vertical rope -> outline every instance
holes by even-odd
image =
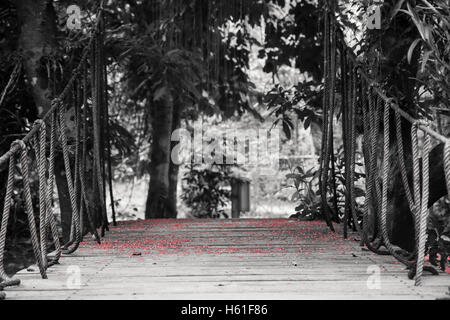
[[[429,193],[429,164],[430,140],[430,136],[425,132],[423,152],[422,159],[422,194],[420,214],[420,232],[418,249],[417,256],[417,265],[415,283],[416,286],[422,286],[422,277],[424,266],[424,262],[426,246],[427,236],[428,207]]]
[[[331,221],[327,199],[328,172],[329,168],[329,145],[328,141],[329,137],[329,121],[331,121],[329,117],[329,108],[331,99],[330,94],[330,81],[331,67],[330,44],[331,40],[330,31],[330,17],[327,7],[324,20],[324,48],[325,52],[324,67],[324,78],[323,101],[322,147],[320,163],[320,180],[321,190],[322,212],[327,224],[332,231],[335,231]]]
[[[23,194],[25,202],[25,209],[28,219],[31,237],[31,240],[34,254],[36,258],[38,267],[42,278],[46,279],[47,277],[41,254],[39,240],[36,228],[32,199],[30,184],[29,171],[28,159],[27,148],[24,142],[22,140],[18,141],[21,149],[20,160],[22,172],[23,182]]]
[[[46,194],[47,192],[46,179],[46,126],[44,120],[36,120],[35,125],[39,127],[38,135],[39,142],[35,149],[38,153],[37,154],[37,161],[39,184],[39,209],[40,213],[39,217],[40,225],[40,238],[42,261],[44,267],[47,268],[47,229],[48,227],[46,213],[47,213],[46,206]]]
[[[376,180],[375,172],[376,168],[377,145],[378,127],[378,116],[374,116],[378,114],[377,104],[374,101],[372,93],[369,88],[368,95],[368,106],[367,105],[367,100],[363,99],[364,102],[362,107],[364,127],[364,143],[366,150],[365,164],[366,178],[366,194],[364,204],[363,221],[362,240],[369,250],[380,255],[389,255],[389,252],[380,250],[381,240],[377,245],[373,245],[371,241],[377,237],[378,217],[376,205],[372,205],[374,218],[374,231],[372,240],[369,237],[369,212],[370,204],[377,200],[373,199],[374,187]],[[369,111],[365,108],[369,107]],[[363,94],[364,96],[365,91],[364,89]]]
[[[54,188],[54,181],[55,177],[54,173],[55,163],[55,156],[56,134],[56,115],[54,111],[51,116],[51,122],[50,129],[51,127],[50,138],[50,150],[48,171],[47,196],[47,203],[46,207],[47,211],[47,218],[49,222],[54,244],[56,253],[52,260],[52,262],[48,265],[53,264],[58,262],[61,255],[61,244],[60,244],[58,232],[56,224],[56,219],[53,211],[52,200]]]
[[[350,124],[350,143],[349,147],[350,155],[349,175],[348,176],[349,180],[350,194],[350,203],[352,216],[354,224],[354,227],[358,233],[361,233],[361,229],[359,224],[356,210],[355,187],[355,173],[356,151],[356,116],[357,96],[356,87],[357,73],[352,69],[352,82],[351,84],[352,88],[352,92],[350,114],[351,119]]]
[[[402,120],[400,115],[398,111],[395,112],[396,128],[396,133],[398,149],[399,164],[401,173],[402,182],[404,186],[405,190],[405,194],[407,199],[411,210],[413,213],[415,205],[412,196],[408,179],[406,167],[405,162],[403,145],[402,128]]]
[[[14,179],[15,165],[15,155],[12,155],[9,160],[9,167],[4,205],[2,218],[0,232],[0,278],[1,282],[0,283],[1,287],[11,286],[20,284],[20,280],[10,278],[6,273],[4,267],[4,257],[6,241],[6,237],[11,205],[12,205],[12,196]]]
[[[414,209],[412,212],[414,216],[415,240],[415,247],[417,253],[419,243],[420,231],[420,204],[421,198],[420,200],[421,195],[420,186],[420,170],[419,155],[418,136],[417,125],[413,124],[411,127],[411,138],[412,150],[413,172],[413,187]]]
[[[384,244],[390,253],[398,260],[407,266],[412,268],[412,264],[406,259],[398,254],[397,253],[390,242],[390,241],[387,229],[387,215],[388,193],[389,168],[390,156],[389,152],[390,150],[390,130],[389,126],[390,108],[390,102],[386,101],[385,100],[383,123],[384,128],[383,131],[384,140],[383,145],[383,154],[382,177],[382,189],[381,220],[381,225],[382,233]]]
[[[75,251],[78,246],[80,242],[79,217],[79,213],[77,203],[77,196],[74,187],[74,180],[72,177],[72,173],[70,163],[70,159],[69,155],[67,138],[66,131],[65,106],[62,102],[59,107],[60,137],[62,150],[67,183],[68,187],[71,206],[74,231],[75,242],[75,246],[67,250],[69,244],[71,241],[63,247],[68,251],[65,251],[65,253],[69,254]]]
[[[449,198],[450,196],[450,140],[445,144],[444,149],[444,170],[445,172],[446,184]]]

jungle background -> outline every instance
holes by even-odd
[[[230,216],[230,181],[238,176],[251,179],[251,211],[241,214],[242,218],[291,217],[302,219],[321,219],[317,181],[321,139],[323,73],[322,20],[324,1],[290,0],[147,0],[109,0],[104,2],[110,119],[116,219],[172,218],[225,218]],[[436,130],[446,137],[450,135],[449,107],[450,91],[450,6],[448,1],[385,1],[381,4],[382,30],[366,29],[367,9],[378,2],[367,1],[339,1],[338,19],[349,48],[363,61],[373,67],[375,78],[385,85],[411,115],[429,119]],[[18,0],[1,2],[0,8],[0,154],[5,154],[12,142],[29,131],[32,123],[49,109],[51,100],[69,77],[86,39],[100,1],[80,0]],[[231,128],[256,128],[268,123],[282,131],[280,170],[264,177],[255,169],[220,166],[176,166],[170,160],[170,134],[177,128],[191,129],[199,119],[218,132]],[[30,264],[32,256],[19,185],[15,189],[14,215],[10,222],[6,261],[11,273]],[[345,188],[339,115],[335,121],[335,165],[337,174],[339,215],[344,213],[343,195]],[[429,229],[439,229],[439,233],[450,231],[449,199],[441,199],[433,208]],[[364,167],[359,136],[357,163],[357,203],[361,214],[364,199]],[[67,28],[68,8],[73,3],[81,8],[81,29],[74,31]],[[57,174],[56,207],[63,211],[69,206]],[[5,168],[0,168],[0,194],[4,194]]]

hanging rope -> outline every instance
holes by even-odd
[[[114,201],[112,185],[111,148],[109,140],[105,135],[109,133],[106,62],[104,56],[104,28],[101,5],[97,13],[97,20],[88,43],[81,55],[80,61],[61,92],[52,101],[50,109],[41,119],[37,120],[24,138],[11,144],[10,150],[0,157],[0,166],[8,163],[8,176],[0,232],[0,289],[19,284],[21,280],[8,278],[4,268],[4,257],[9,216],[13,202],[13,193],[16,156],[20,154],[20,164],[23,186],[24,207],[27,217],[33,251],[42,278],[47,278],[46,269],[59,261],[62,252],[69,254],[76,250],[82,240],[84,225],[83,218],[87,216],[87,227],[100,244],[100,239],[92,215],[86,180],[86,172],[89,165],[91,151],[88,139],[93,140],[93,183],[101,204],[101,218],[102,234],[108,229],[105,182],[106,178],[106,162],[108,162],[108,171],[111,203],[114,211]],[[69,241],[61,247],[55,216],[53,210],[53,196],[55,184],[55,163],[58,141],[61,148],[70,201],[71,220]],[[67,108],[73,108],[75,115],[75,125],[74,158],[71,157],[66,121]],[[30,179],[34,171],[30,172],[30,163],[32,169],[36,168],[38,187],[39,219],[35,219]],[[92,138],[88,129],[88,120],[92,115]],[[27,149],[27,144],[31,145],[35,157],[31,157]],[[49,141],[47,141],[47,121],[50,122]],[[87,71],[88,56],[93,72]],[[20,71],[19,64],[15,66],[13,75]],[[47,253],[52,245],[55,250],[52,254]],[[52,82],[56,90],[56,81]],[[48,243],[50,236],[50,231],[52,242]],[[2,93],[2,101],[6,93]],[[0,298],[4,298],[4,294],[0,294]],[[87,81],[90,75],[91,82]],[[115,223],[115,211],[113,217]]]
[[[383,115],[383,149],[382,178],[382,189],[381,212],[381,223],[383,240],[384,244],[390,253],[395,257],[401,262],[407,266],[412,268],[412,263],[405,258],[399,255],[394,248],[391,243],[389,237],[387,227],[387,216],[388,194],[389,173],[390,151],[390,137],[389,118],[391,109],[390,106],[390,102],[386,101],[385,103]]]
[[[424,266],[425,253],[427,236],[427,224],[429,209],[428,211],[429,189],[429,159],[430,143],[430,139],[429,135],[425,134],[424,140],[424,144],[422,158],[422,191],[421,208],[420,217],[415,218],[420,222],[419,231],[419,236],[417,265],[416,274],[415,285],[419,287],[422,283],[422,277]]]
[[[368,99],[369,103],[367,107],[365,98],[362,108],[363,113],[364,137],[364,144],[366,148],[365,166],[366,170],[366,195],[364,204],[363,221],[363,229],[361,234],[363,242],[371,252],[383,255],[389,255],[388,251],[379,250],[382,242],[377,238],[377,229],[379,222],[378,216],[376,208],[373,204],[377,202],[377,197],[373,198],[374,186],[376,182],[375,178],[377,149],[378,127],[378,112],[377,103],[374,103],[374,98],[369,88],[368,95]],[[371,204],[372,204],[374,224],[373,225],[373,235],[372,239],[369,239],[369,209]],[[378,239],[378,243],[375,245],[371,242],[375,239]],[[369,110],[366,109],[368,106]]]
[[[58,262],[61,255],[61,244],[60,244],[58,232],[56,224],[56,219],[54,215],[52,202],[53,200],[53,196],[55,176],[55,156],[56,134],[56,121],[54,113],[51,118],[50,133],[50,148],[49,161],[48,172],[47,195],[47,202],[46,206],[47,212],[47,219],[50,225],[52,235],[56,253],[54,257],[51,257],[51,261],[49,262],[49,266]]]
[[[329,209],[327,198],[328,175],[330,158],[329,139],[330,126],[332,126],[332,114],[330,110],[334,104],[334,88],[332,72],[333,74],[333,69],[332,56],[332,52],[333,48],[330,31],[331,26],[330,19],[329,10],[327,7],[324,22],[324,48],[325,52],[324,67],[324,92],[323,101],[322,148],[319,173],[320,178],[321,196],[321,207],[322,213],[325,218],[327,224],[332,231],[335,231],[331,220],[331,216]]]
[[[348,149],[350,153],[349,157],[350,161],[348,178],[351,212],[352,213],[353,225],[357,232],[360,233],[360,226],[358,221],[356,209],[355,188],[355,173],[356,151],[356,106],[357,100],[356,84],[357,76],[356,69],[351,70],[352,74],[351,89],[351,94],[350,121],[349,126],[350,124],[350,144]]]
[[[9,160],[9,164],[6,193],[4,203],[3,213],[2,218],[0,232],[0,285],[3,289],[3,287],[18,285],[20,284],[20,279],[11,279],[6,273],[4,269],[4,254],[6,242],[6,237],[11,205],[12,205],[12,196],[14,179],[15,165],[15,157],[11,157]]]
[[[68,243],[63,246],[64,253],[68,254],[72,253],[77,249],[79,244],[81,240],[80,232],[79,219],[79,214],[77,202],[77,197],[76,190],[74,184],[74,180],[72,176],[68,146],[66,131],[66,122],[65,115],[66,111],[65,104],[60,104],[59,114],[60,132],[60,141],[62,149],[65,172],[68,188],[70,201],[72,212],[72,225],[71,238]],[[75,243],[73,247],[69,249],[69,246],[74,243]]]
[[[354,68],[358,71],[359,77],[355,75],[354,79],[361,84],[362,89],[366,83],[370,90],[368,97],[368,109],[362,92],[360,96],[360,105],[362,105],[364,148],[366,173],[366,196],[364,204],[362,240],[370,250],[379,254],[390,254],[403,263],[410,269],[410,279],[416,274],[416,285],[420,285],[423,270],[436,274],[435,268],[424,265],[424,257],[426,250],[426,223],[428,215],[428,196],[429,162],[428,157],[431,137],[445,144],[444,151],[444,170],[447,186],[450,194],[450,139],[432,130],[426,122],[415,119],[399,107],[395,100],[387,97],[379,84],[371,79],[366,72],[365,66],[357,61],[355,54],[347,48],[342,32],[337,32],[341,50],[341,75],[342,113],[344,149],[345,154],[351,153],[352,157],[345,157],[345,167],[349,174],[354,173],[352,169],[353,156],[352,144],[355,118],[351,111],[355,108],[346,108],[354,103],[355,97],[354,83],[348,70]],[[396,141],[399,171],[407,202],[413,216],[414,228],[415,248],[413,252],[408,252],[395,248],[390,242],[387,230],[389,169],[390,165],[390,114],[391,108],[394,112],[394,120],[396,135]],[[381,168],[381,187],[378,182],[377,167],[377,151],[379,123],[377,106],[384,101],[383,122],[383,158]],[[412,124],[411,134],[412,158],[412,173],[408,172],[405,162],[404,138],[402,134],[402,124],[404,120]],[[346,203],[353,203],[350,209],[346,204],[346,210],[344,218],[344,236],[347,235],[348,212],[355,209],[354,195],[349,184],[350,191],[346,195]],[[422,153],[422,171],[420,165],[419,144],[416,130],[421,130],[425,136],[425,141]],[[374,219],[373,231],[370,235],[369,216]],[[382,244],[389,250],[385,251],[379,249]],[[325,61],[327,58],[327,48],[324,47]],[[378,230],[381,230],[381,238],[378,238]],[[377,204],[381,199],[381,209]],[[353,180],[346,175],[346,180]],[[355,221],[355,214],[351,217]]]
[[[8,81],[5,87],[0,96],[0,108],[6,96],[9,92],[13,91],[14,83],[16,83],[20,73],[22,66],[22,64],[19,60],[15,65]]]
[[[30,183],[29,167],[28,160],[28,154],[26,144],[20,140],[16,143],[18,143],[21,150],[20,157],[20,161],[22,174],[23,188],[23,195],[25,202],[25,210],[27,215],[31,236],[31,240],[34,254],[36,258],[38,267],[41,275],[43,279],[46,279],[47,277],[43,260],[40,248],[39,238],[37,232],[34,214]]]
[[[450,196],[450,140],[448,140],[445,145],[444,148],[444,170],[445,172],[446,184],[449,198]]]

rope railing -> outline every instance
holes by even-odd
[[[108,228],[107,211],[106,213],[105,171],[102,165],[110,155],[109,137],[103,138],[109,125],[106,84],[106,72],[103,46],[104,40],[104,24],[102,16],[102,5],[97,11],[97,18],[87,45],[83,50],[78,64],[60,94],[52,100],[50,108],[42,118],[37,120],[23,139],[14,141],[11,145],[9,151],[0,157],[0,167],[8,164],[8,175],[0,231],[0,291],[5,287],[20,284],[20,280],[11,278],[7,274],[4,267],[4,257],[9,217],[13,202],[13,192],[16,181],[14,177],[18,167],[22,177],[24,208],[27,218],[34,256],[42,278],[47,279],[46,269],[52,265],[58,263],[61,255],[75,252],[87,230],[91,232],[99,244],[101,239],[96,229],[102,227],[102,236]],[[62,246],[58,233],[56,218],[53,211],[53,196],[55,184],[55,175],[56,155],[61,151],[70,203],[70,228],[69,241]],[[68,109],[75,111],[74,139],[69,139],[66,115]],[[37,177],[37,193],[39,213],[35,216],[32,190],[33,186],[30,181],[32,174]],[[88,181],[88,156],[93,154],[91,167],[93,168],[91,181]],[[88,194],[92,194],[97,199],[89,199]],[[48,250],[53,246],[55,250],[49,254]],[[111,176],[108,182],[111,188]],[[0,298],[4,298],[4,294],[0,294]],[[49,236],[53,239],[49,243]]]
[[[429,192],[429,154],[431,150],[431,137],[444,145],[443,160],[447,191],[450,196],[450,139],[432,129],[427,121],[416,119],[400,107],[396,99],[388,97],[384,91],[382,86],[370,77],[367,73],[364,65],[359,62],[355,54],[347,47],[343,35],[340,31],[336,33],[336,39],[330,41],[338,41],[341,55],[341,74],[344,90],[342,91],[343,127],[344,141],[349,141],[344,149],[346,156],[346,178],[352,181],[346,181],[346,200],[354,206],[354,195],[352,191],[355,155],[355,150],[352,145],[356,131],[354,125],[355,120],[354,115],[359,106],[362,110],[364,143],[363,147],[366,170],[366,196],[364,205],[363,224],[361,232],[361,241],[372,251],[378,254],[390,254],[407,266],[410,270],[410,278],[415,277],[415,285],[422,285],[422,275],[424,270],[437,274],[432,267],[424,266],[427,236],[427,228]],[[393,246],[390,241],[387,229],[389,172],[390,166],[390,131],[392,112],[395,120],[396,142],[401,179],[408,205],[412,213],[414,224],[414,236],[416,244],[414,251],[409,253]],[[405,162],[402,131],[402,120],[407,121],[411,124],[412,168],[412,189],[411,189]],[[381,186],[377,179],[378,146],[380,121],[383,125],[382,139],[383,143],[381,169]],[[419,153],[418,130],[422,130],[424,137],[424,143],[422,149],[422,170],[420,163]],[[375,219],[373,235],[369,237],[369,213],[371,209]],[[358,90],[354,89],[356,81],[360,83]],[[358,224],[357,218],[353,216],[353,224]],[[358,94],[358,104],[352,99]],[[380,250],[381,245],[385,246],[387,251]],[[379,113],[383,114],[380,120]],[[384,104],[384,109],[379,108]],[[324,92],[329,95],[329,91]]]

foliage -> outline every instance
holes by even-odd
[[[293,171],[285,176],[293,181],[293,186],[296,190],[292,196],[290,201],[295,201],[300,204],[295,208],[296,216],[306,220],[313,220],[317,219],[321,216],[320,203],[320,198],[315,190],[318,178],[318,170],[314,171],[312,168],[306,171],[298,165]]]
[[[449,209],[450,203],[450,199],[444,199],[436,203],[430,211],[430,217],[428,229],[428,234],[427,247],[429,251],[429,260],[433,265],[437,266],[439,265],[444,272],[447,264],[447,259],[450,255],[450,213]]]
[[[211,168],[201,168],[197,165],[191,165],[188,171],[183,178],[184,181],[182,199],[191,210],[193,215],[197,218],[219,218],[222,216],[228,219],[228,216],[223,208],[230,199],[231,194],[228,187],[232,179],[228,174],[226,166],[213,165]]]
[[[276,117],[276,119],[273,124],[275,126],[281,122],[283,130],[287,138],[291,139],[291,132],[294,128],[293,119],[293,115],[296,115],[297,119],[303,122],[305,130],[309,128],[311,122],[320,122],[320,118],[316,110],[320,108],[321,92],[314,89],[314,85],[311,81],[306,83],[302,83],[295,87],[289,89],[285,89],[279,84],[275,85],[273,89],[266,95],[265,100],[267,107]]]
[[[426,115],[430,104],[434,106],[439,105],[443,108],[449,109],[450,101],[450,84],[448,80],[450,76],[450,35],[449,31],[450,25],[450,4],[446,1],[439,0],[430,2],[426,0],[421,0],[417,5],[413,6],[408,2],[406,2],[406,7],[400,5],[394,14],[405,14],[409,16],[418,33],[419,37],[412,42],[409,48],[407,58],[408,62],[411,63],[414,52],[420,51],[420,69],[418,70],[417,79],[423,88],[421,94],[428,93],[432,96],[428,103],[420,104]]]

